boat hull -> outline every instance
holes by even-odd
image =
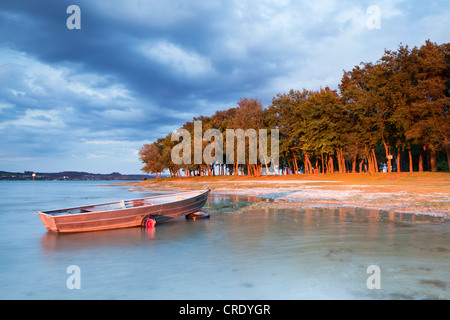
[[[206,203],[210,190],[209,189],[199,192],[184,193],[176,195],[161,196],[141,199],[129,200],[130,203],[135,203],[155,200],[164,201],[165,196],[169,199],[176,197],[176,201],[161,202],[148,205],[142,205],[119,209],[77,214],[57,215],[52,214],[52,212],[58,212],[57,210],[49,212],[37,212],[39,215],[44,226],[48,231],[60,233],[65,233],[95,231],[134,227],[141,226],[145,218],[150,216],[158,222],[183,216],[199,211]],[[72,209],[81,209],[89,207],[80,207]]]

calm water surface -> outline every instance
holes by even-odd
[[[258,208],[242,210],[252,199],[212,195],[209,204],[210,219],[193,221],[182,218],[159,224],[152,232],[138,228],[63,235],[47,233],[35,211],[53,209],[149,196],[149,193],[131,192],[128,187],[105,186],[108,182],[28,181],[0,182],[0,196],[2,207],[0,214],[0,299],[450,299],[450,222],[409,215],[390,215],[386,213],[348,208],[276,209]],[[67,267],[71,265],[78,265],[81,271],[81,289],[68,290],[66,283],[68,276]],[[371,265],[379,266],[381,273],[381,289],[368,290],[366,283],[369,276],[366,269]]]

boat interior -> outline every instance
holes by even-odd
[[[130,200],[124,200],[116,202],[96,205],[87,206],[65,209],[56,210],[48,211],[42,212],[48,215],[57,216],[75,214],[79,214],[97,212],[126,209],[135,207],[157,205],[157,204],[174,202],[188,198],[190,196],[176,195],[171,195],[167,196],[163,196],[147,198]]]

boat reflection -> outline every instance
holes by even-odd
[[[50,232],[45,233],[41,238],[41,247],[45,252],[58,251],[60,250],[65,251],[78,250],[82,248],[118,245],[128,246],[142,242],[145,235],[140,228],[125,228],[123,229],[111,230],[87,232],[66,234],[62,234]]]
[[[145,245],[151,245],[156,241],[180,241],[192,235],[192,232],[207,232],[209,219],[188,220],[182,217],[159,224],[152,228],[146,228],[136,227],[110,230],[62,234],[47,232],[41,237],[41,250],[46,253],[64,251],[68,252],[73,251],[87,250],[93,248],[124,248]]]

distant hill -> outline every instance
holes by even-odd
[[[136,174],[122,174],[115,172],[108,174],[99,174],[84,172],[70,171],[66,171],[55,173],[44,173],[38,172],[26,171],[22,173],[18,172],[10,172],[0,171],[0,180],[33,180],[33,172],[35,175],[34,180],[133,180],[154,179],[156,175]]]

